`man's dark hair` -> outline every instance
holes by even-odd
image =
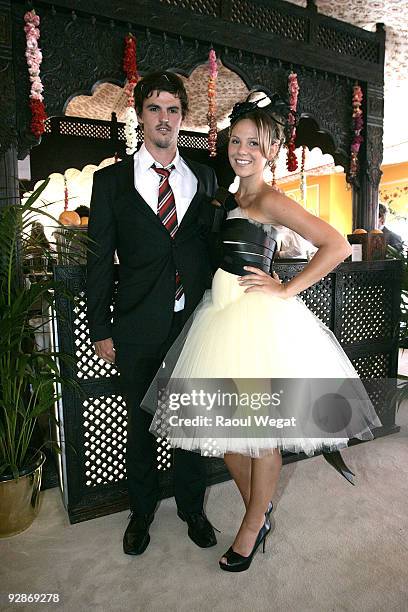
[[[387,214],[388,210],[386,206],[384,204],[380,203],[379,206],[379,216],[385,216]]]
[[[139,80],[134,90],[135,106],[137,114],[141,114],[144,100],[150,97],[156,91],[159,93],[163,91],[171,94],[180,99],[183,120],[188,113],[188,99],[186,90],[180,77],[173,73],[165,71],[148,73],[146,76]]]

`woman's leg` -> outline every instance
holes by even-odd
[[[224,461],[241,494],[246,510],[248,507],[250,499],[251,477],[251,457],[234,453],[229,453],[224,455]]]
[[[244,556],[248,556],[252,550],[258,533],[265,521],[265,511],[271,498],[275,492],[279,476],[282,463],[281,453],[277,450],[273,450],[272,454],[259,458],[251,459],[250,496],[246,512],[237,535],[232,546],[234,551]],[[222,557],[221,562],[226,562],[226,558]]]

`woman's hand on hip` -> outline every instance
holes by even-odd
[[[252,274],[238,277],[238,281],[241,286],[245,287],[245,293],[254,292],[262,292],[282,298],[287,298],[285,285],[283,285],[277,274],[274,271],[272,276],[255,267],[249,266],[245,266],[244,269]]]

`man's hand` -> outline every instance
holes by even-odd
[[[218,208],[222,206],[222,205],[219,201],[214,198],[215,199],[211,200],[211,204],[216,207],[218,207]]]
[[[108,338],[94,343],[95,352],[98,357],[111,364],[115,363],[115,351],[112,338]]]

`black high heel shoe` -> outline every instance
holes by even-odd
[[[236,552],[230,547],[227,552],[222,556],[226,558],[227,563],[223,563],[219,560],[219,565],[222,570],[230,572],[240,572],[245,571],[250,567],[252,560],[260,545],[262,544],[263,554],[265,550],[266,539],[271,529],[271,525],[267,517],[264,524],[261,528],[256,539],[254,546],[249,556],[243,556]]]
[[[268,505],[267,509],[265,513],[266,518],[269,519],[271,514],[273,510],[273,503],[271,500]]]

